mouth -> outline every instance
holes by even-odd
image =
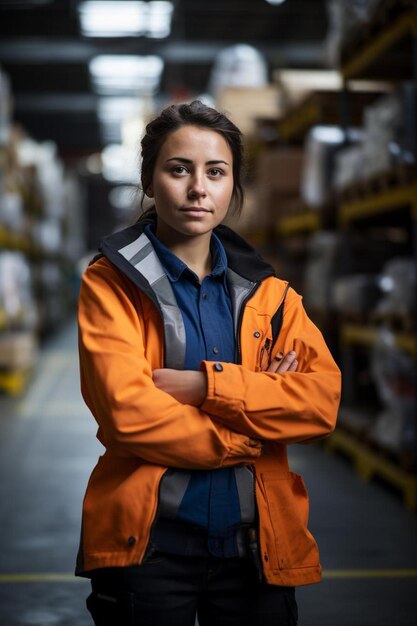
[[[202,216],[202,215],[211,213],[211,212],[208,208],[204,207],[186,206],[188,207],[181,207],[180,211],[189,215],[196,216]]]
[[[188,206],[186,207],[182,207],[180,210],[184,212],[195,212],[208,213],[210,212],[208,208],[199,206]]]

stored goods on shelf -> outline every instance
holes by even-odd
[[[333,183],[335,156],[338,150],[340,150],[345,141],[345,135],[343,131],[340,127],[327,126],[315,126],[308,132],[305,143],[305,160],[301,183],[301,195],[306,204],[315,208],[321,208],[326,202],[332,189]]]
[[[253,215],[259,228],[261,226],[265,228],[274,228],[277,219],[288,213],[291,208],[299,206],[299,202],[294,205],[290,201],[299,198],[301,177],[304,159],[303,151],[299,148],[288,147],[264,150],[258,158],[257,163],[254,189],[255,195],[255,210]]]
[[[325,56],[327,63],[330,67],[338,67],[346,57],[347,52],[356,52],[359,46],[376,33],[380,32],[382,27],[389,27],[394,19],[413,6],[414,0],[330,0],[327,4],[328,10],[328,30],[325,42]]]
[[[17,328],[20,329],[32,329],[36,328],[38,319],[38,313],[33,294],[32,270],[27,260],[24,255],[18,252],[8,251],[2,251],[0,254],[0,309],[3,321],[2,325],[3,329]]]
[[[10,85],[8,77],[0,67],[0,147],[7,145],[9,138],[11,119],[11,98]]]
[[[315,233],[311,236],[307,245],[308,251],[308,257],[305,269],[305,274],[303,295],[307,306],[311,309],[318,311],[331,311],[331,292],[332,286],[339,268],[337,263],[338,251],[340,250],[341,238],[340,234],[334,232],[320,231]]]
[[[267,86],[257,88],[253,87],[223,87],[218,93],[216,100],[216,106],[221,110],[227,111],[233,121],[247,137],[255,133],[256,127],[256,119],[259,117],[272,117],[276,118],[282,114],[282,107],[280,101],[280,92],[276,85],[265,85]]]
[[[417,164],[417,117],[416,113],[417,109],[417,80],[412,81],[405,81],[402,85],[401,89],[402,99],[402,105],[403,123],[400,132],[400,143],[402,151],[402,161],[408,164]]]
[[[341,60],[342,50],[346,42],[355,30],[362,24],[370,20],[373,16],[380,0],[362,0],[359,2],[356,0],[331,0],[327,3],[328,13],[328,21],[329,25],[325,43],[325,53],[327,64],[331,67],[339,67]]]
[[[42,216],[46,218],[62,218],[65,212],[63,184],[64,180],[64,171],[63,166],[58,157],[57,152],[57,147],[53,142],[47,141],[40,143],[28,137],[25,136],[20,138],[17,147],[17,156],[19,164],[23,169],[29,168],[34,168],[35,172],[37,190],[39,194],[42,207]]]
[[[380,281],[378,275],[361,273],[352,275],[343,276],[336,279],[332,287],[332,308],[337,312],[347,317],[359,317],[374,310],[381,296]]]
[[[22,331],[10,331],[0,333],[0,368],[3,372],[6,371],[12,375],[16,372],[28,370],[34,366],[36,362],[38,354],[38,342],[36,334],[32,331],[28,330]]]
[[[370,177],[376,173],[389,170],[391,166],[401,161],[401,147],[398,141],[403,121],[401,100],[399,96],[394,94],[380,99],[374,104],[366,108],[364,112],[364,167],[362,171],[362,177]]]
[[[26,228],[26,221],[24,211],[24,205],[22,195],[13,189],[9,190],[5,189],[3,193],[0,192],[0,225],[8,231],[12,233],[24,233]]]
[[[408,461],[415,465],[417,461],[417,373],[415,360],[396,346],[395,339],[391,330],[385,327],[381,327],[371,352],[371,371],[380,400],[384,408],[378,415],[374,425],[370,432],[371,439],[388,449],[398,452],[406,453]]]
[[[415,259],[411,258],[402,257],[391,259],[384,264],[381,274],[380,283],[384,295],[379,302],[376,308],[376,314],[382,317],[394,317],[398,320],[401,316],[406,317],[416,316],[417,310],[417,267]]]
[[[216,56],[210,79],[209,92],[217,94],[225,87],[254,88],[261,88],[267,86],[268,76],[268,69],[266,61],[260,51],[252,46],[245,44],[238,44],[223,49]]]

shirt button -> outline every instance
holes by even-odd
[[[134,536],[130,536],[128,539],[128,544],[129,546],[133,546],[136,542],[136,538]]]
[[[202,299],[205,300],[207,300],[208,296],[208,295],[205,291],[202,295]]]
[[[261,335],[262,334],[258,331],[255,331],[253,334],[253,335],[255,338],[259,338]]]
[[[218,354],[219,352],[219,348],[215,347],[213,347],[212,351],[214,354]]]
[[[214,369],[218,372],[222,372],[223,370],[223,365],[222,367],[221,363],[217,363],[214,365]]]

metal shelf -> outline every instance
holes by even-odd
[[[400,490],[402,493],[406,506],[413,511],[417,511],[417,476],[406,471],[393,461],[389,460],[360,441],[354,436],[339,427],[325,442],[326,448],[331,451],[339,451],[347,455],[352,461],[358,474],[365,480],[369,480],[376,476],[380,477],[392,486]]]
[[[7,229],[0,225],[0,247],[4,249],[21,251],[29,254],[30,248],[30,243],[26,236],[20,234],[14,233],[9,232]]]
[[[346,324],[342,324],[341,329],[340,342],[345,345],[359,345],[371,347],[375,344],[378,336],[378,328],[373,326],[368,326],[350,323]],[[410,333],[402,332],[393,332],[393,336],[397,347],[407,352],[417,359],[417,340],[416,336]]]
[[[408,205],[411,209],[413,219],[417,219],[417,182],[414,183],[407,185],[395,187],[365,196],[365,197],[343,202],[339,206],[339,213],[338,218],[340,226],[345,227],[351,222],[359,219],[373,216],[399,209]]]
[[[26,370],[6,371],[0,371],[0,390],[5,392],[12,396],[16,396],[21,394],[25,389],[28,383],[32,370]]]
[[[415,37],[417,34],[417,8],[414,8],[399,17],[389,26],[379,33],[373,36],[367,45],[343,65],[342,64],[341,73],[345,81],[359,76],[375,62],[402,40],[409,36]]]
[[[287,116],[278,123],[278,132],[279,138],[287,141],[291,139],[304,134],[308,129],[319,121],[321,116],[321,108],[316,99],[309,99],[297,108],[289,112]]]
[[[304,213],[288,216],[280,219],[277,223],[276,227],[279,234],[283,236],[287,236],[304,232],[312,232],[319,229],[321,225],[321,220],[319,212],[310,211]]]

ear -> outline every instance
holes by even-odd
[[[151,185],[149,185],[146,191],[146,195],[150,198],[153,198],[153,189]]]

